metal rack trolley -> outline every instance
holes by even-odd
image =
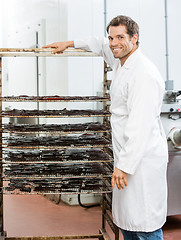
[[[13,146],[10,140],[10,144],[4,143],[1,139],[1,153],[0,160],[1,164],[0,195],[0,229],[1,239],[32,239],[30,240],[39,239],[86,239],[97,238],[101,240],[105,239],[109,240],[110,238],[106,230],[106,226],[109,226],[115,235],[115,240],[119,240],[119,231],[112,221],[111,212],[111,197],[112,197],[110,185],[110,175],[112,169],[111,156],[109,159],[95,160],[90,162],[89,160],[85,161],[74,161],[75,164],[98,163],[105,164],[107,170],[109,174],[100,174],[98,177],[95,173],[81,176],[68,173],[70,175],[53,176],[49,176],[50,179],[59,179],[63,180],[70,179],[84,179],[88,178],[100,180],[100,175],[105,187],[95,190],[93,186],[93,191],[85,190],[84,193],[102,193],[102,228],[100,229],[98,234],[90,235],[60,236],[48,237],[7,237],[3,225],[3,194],[9,193],[5,189],[3,182],[5,180],[4,171],[4,167],[7,163],[10,167],[17,166],[21,166],[21,164],[27,164],[26,161],[15,162],[11,161],[10,163],[4,159],[4,149],[8,148],[13,149],[13,148],[18,149],[17,145]],[[0,79],[0,109],[1,113],[0,120],[1,128],[0,135],[3,140],[3,134],[7,132],[11,133],[12,130],[7,128],[2,122],[3,117],[52,117],[70,117],[69,112],[54,114],[54,116],[44,113],[38,112],[38,116],[30,112],[21,116],[15,113],[11,114],[11,113],[6,114],[6,113],[2,108],[2,101],[33,101],[37,102],[44,101],[103,101],[104,111],[92,112],[82,112],[81,115],[73,112],[71,117],[80,117],[101,116],[104,118],[104,122],[107,123],[107,117],[109,114],[106,108],[106,101],[109,101],[109,97],[105,96],[102,98],[89,98],[88,100],[84,98],[71,98],[47,99],[41,99],[35,98],[31,99],[27,98],[9,97],[2,97],[2,79]],[[16,49],[10,48],[6,49],[0,49],[0,57],[19,57],[24,56],[31,57],[53,57],[80,56],[97,56],[95,53],[89,52],[79,49],[68,49],[62,54],[51,54],[52,49],[37,49],[39,48],[31,49]],[[111,151],[110,146],[107,142],[96,145],[91,143],[91,140],[87,146],[83,146],[79,145],[78,148],[102,148],[103,152],[108,155]],[[55,145],[53,146],[39,146],[34,145],[29,147],[29,145],[21,146],[21,149],[25,148],[26,149],[54,149],[55,147],[59,149],[72,148],[71,144],[63,147]],[[110,136],[109,129],[104,129],[96,132],[102,132],[102,137],[100,137],[101,141],[108,136]],[[71,130],[71,126],[67,132],[63,130],[63,134],[78,133],[82,131]],[[32,192],[31,191],[24,194],[44,194],[46,193],[42,191]],[[56,194],[66,194],[66,190],[54,192]],[[44,176],[37,174],[36,176],[36,180],[44,178]],[[32,164],[39,164],[39,161],[30,162],[30,166],[35,166]],[[41,129],[35,129],[34,133],[41,133]],[[104,80],[104,86],[105,84],[107,71],[105,71]],[[21,134],[24,130],[28,134],[28,129],[20,130]],[[63,164],[70,163],[68,160],[66,163],[58,162],[59,165]],[[20,192],[15,190],[12,194],[19,194]],[[80,193],[78,189],[71,193]],[[9,179],[16,179],[12,174]],[[84,133],[91,132],[91,130],[85,130]],[[49,163],[55,163],[51,161],[49,162],[45,162],[45,165]],[[20,133],[16,130],[12,133]],[[106,94],[105,87],[104,89],[104,95]],[[30,179],[35,177],[29,176]],[[21,175],[17,179],[21,179]],[[43,132],[48,130],[44,129]],[[60,130],[56,131],[60,133]],[[68,194],[70,194],[69,190]]]

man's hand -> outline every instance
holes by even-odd
[[[113,173],[112,176],[111,185],[112,183],[112,186],[113,190],[115,186],[115,182],[119,190],[122,188],[123,190],[126,185],[127,187],[127,173],[126,173],[121,170],[117,168],[115,168]]]
[[[45,46],[42,47],[45,48],[55,48],[52,52],[53,54],[58,53],[63,53],[63,51],[64,51],[69,47],[74,47],[74,42],[72,41],[67,41],[63,42],[57,42],[50,44],[49,44]]]

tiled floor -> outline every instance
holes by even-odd
[[[50,201],[44,197],[35,195],[34,196],[26,195],[22,196],[8,195],[4,195],[4,227],[7,232],[7,236],[21,237],[22,236],[47,236],[70,235],[77,235],[98,234],[98,232],[101,227],[101,209],[98,207],[87,209],[82,208],[79,206],[69,206],[62,202],[58,205]],[[181,240],[181,215],[179,216],[175,216],[169,217],[163,229],[164,233],[164,240]],[[113,239],[113,235],[111,234],[111,238]],[[120,236],[120,240],[122,240],[122,236]]]

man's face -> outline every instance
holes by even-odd
[[[115,58],[119,58],[122,64],[123,65],[127,58],[134,52],[137,47],[136,43],[137,39],[137,35],[136,34],[130,39],[129,35],[127,34],[127,30],[125,26],[124,25],[121,25],[117,26],[110,26],[109,31],[109,37],[108,35],[109,42],[109,46]]]

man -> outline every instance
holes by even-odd
[[[167,209],[167,192],[166,175],[168,156],[167,143],[160,119],[160,114],[164,89],[164,82],[160,74],[156,68],[139,50],[139,28],[136,22],[126,16],[118,16],[109,23],[107,29],[109,42],[105,39],[91,38],[72,41],[53,43],[44,47],[54,47],[53,53],[61,53],[68,47],[80,48],[93,51],[104,57],[105,61],[113,68],[113,77],[110,91],[111,99],[111,115],[112,136],[114,159],[114,171],[112,177],[113,196],[112,211],[114,223],[121,229],[125,240],[138,239],[145,239],[152,240],[163,239],[161,228],[165,222]]]

